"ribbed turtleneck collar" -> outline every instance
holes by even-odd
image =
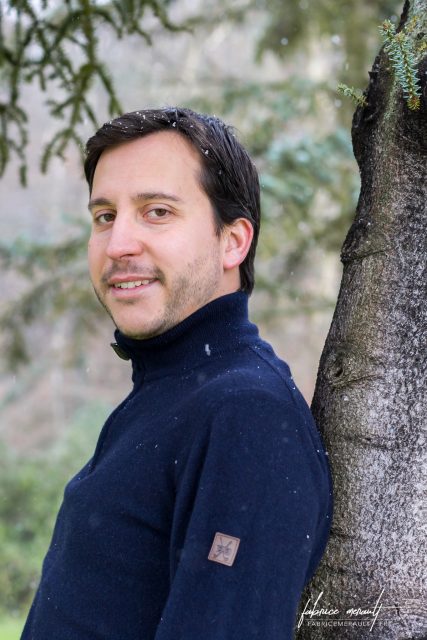
[[[142,369],[146,377],[157,377],[178,371],[187,371],[204,362],[208,357],[215,357],[226,351],[235,349],[244,343],[255,342],[258,337],[258,328],[248,320],[248,293],[237,291],[217,298],[197,310],[181,322],[162,334],[143,340],[132,339],[117,329],[114,334],[117,345],[111,344],[121,356],[131,360],[135,371]]]

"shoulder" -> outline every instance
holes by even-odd
[[[303,477],[306,488],[312,487],[315,494],[315,487],[324,487],[327,480],[323,452],[319,444],[312,437],[311,426],[306,417],[295,403],[277,395],[269,390],[249,387],[229,389],[221,396],[209,396],[201,412],[194,415],[193,428],[184,459],[186,468],[210,470],[209,477],[221,477],[227,485],[239,478],[251,478],[255,481],[281,487],[285,480],[297,484]]]
[[[268,450],[270,456],[273,448],[277,448],[277,453],[284,449],[297,455],[303,450],[318,454],[323,448],[322,442],[309,407],[290,376],[286,380],[286,370],[283,375],[259,359],[259,366],[230,366],[214,377],[206,380],[192,392],[189,406],[193,437],[237,444],[251,442],[260,454],[262,449]]]
[[[278,439],[282,442],[285,431],[303,424],[303,416],[294,402],[285,384],[279,389],[273,389],[260,385],[259,381],[250,376],[245,375],[239,372],[226,385],[223,380],[214,380],[204,386],[203,390],[199,390],[193,399],[195,408],[193,415],[196,419],[197,429],[210,439],[220,439],[224,438],[224,442],[233,440],[247,443],[248,439],[254,442],[262,441],[271,444]]]
[[[198,379],[199,383],[194,391],[194,399],[202,403],[207,407],[216,405],[221,398],[221,404],[228,399],[232,403],[237,397],[243,400],[255,394],[257,398],[265,397],[266,402],[278,402],[285,403],[295,401],[294,394],[295,387],[288,364],[277,357],[268,343],[261,342],[254,346],[246,346],[238,352],[225,354],[209,372],[205,370]]]

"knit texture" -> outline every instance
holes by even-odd
[[[113,412],[102,429],[93,457],[67,484],[48,553],[44,560],[41,580],[21,640],[291,640],[294,636],[296,612],[303,588],[315,570],[326,546],[332,514],[331,478],[324,448],[307,404],[294,383],[289,368],[259,336],[257,327],[248,320],[248,295],[240,291],[213,300],[162,335],[139,341],[114,332],[118,346],[132,361],[133,390]],[[228,565],[208,558],[216,532],[241,540],[233,563]],[[217,548],[219,560],[227,558],[226,546]]]

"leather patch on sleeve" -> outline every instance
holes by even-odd
[[[218,532],[216,532],[212,546],[209,554],[208,559],[228,566],[232,566],[237,553],[240,541],[240,538],[231,536]]]

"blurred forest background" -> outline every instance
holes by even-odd
[[[215,114],[236,127],[238,135],[253,156],[261,176],[263,219],[256,264],[257,285],[250,301],[251,316],[279,355],[289,363],[296,382],[310,404],[318,363],[333,312],[341,276],[340,249],[353,217],[359,190],[358,169],[352,153],[350,130],[354,104],[336,90],[340,82],[363,90],[368,84],[368,72],[382,44],[378,27],[386,17],[397,23],[402,3],[390,0],[297,1],[285,0],[165,0],[157,2],[50,1],[17,2],[0,0],[1,15],[0,102],[0,161],[4,163],[0,189],[0,259],[3,281],[0,314],[2,355],[0,412],[1,484],[0,507],[0,639],[17,638],[34,593],[65,483],[90,458],[105,417],[130,389],[129,364],[119,360],[109,346],[114,326],[96,302],[87,274],[86,245],[89,230],[88,197],[81,164],[81,145],[103,122],[119,112],[159,106],[180,105]],[[15,94],[10,92],[12,68],[6,54],[19,41],[18,8],[28,6],[40,22],[45,19],[58,28],[69,17],[69,38],[60,49],[81,81],[89,65],[86,47],[92,46],[107,73],[94,76],[76,89],[89,105],[78,110],[55,72],[43,92],[36,78],[15,77]],[[102,10],[82,22],[79,11],[84,6]],[[40,57],[40,45],[32,43],[28,56]],[[87,41],[89,24],[97,41]],[[31,21],[24,12],[21,29]]]

